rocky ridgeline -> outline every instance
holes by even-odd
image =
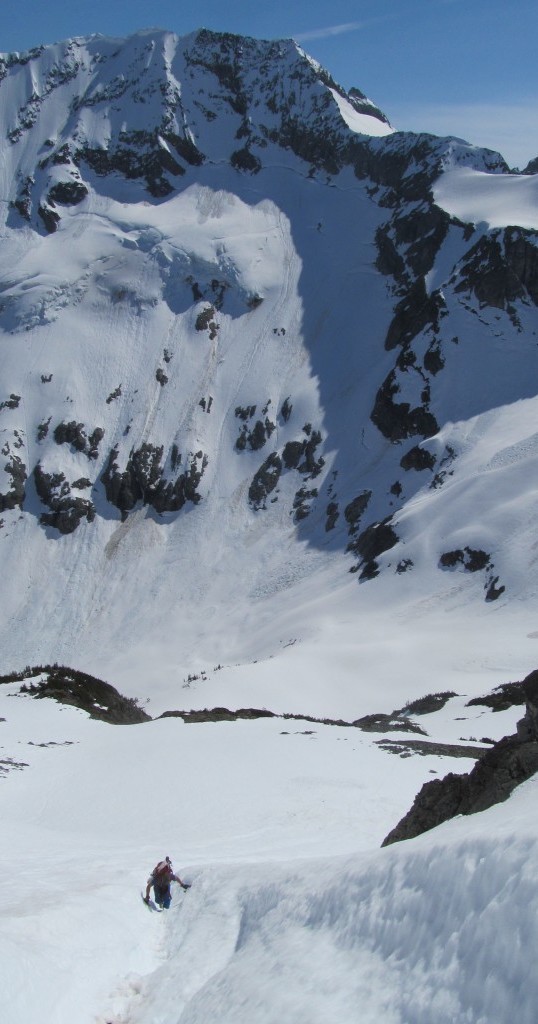
[[[469,774],[457,775],[450,772],[444,779],[427,782],[419,792],[411,809],[385,839],[382,846],[415,837],[460,814],[468,815],[488,808],[507,799],[516,787],[538,772],[538,670],[531,673],[518,687],[523,693],[526,705],[525,715],[518,724],[516,734],[504,738],[486,751]],[[506,699],[506,688],[501,688],[499,706],[506,706],[501,702]]]
[[[151,720],[150,716],[141,708],[135,699],[124,697],[109,683],[82,671],[56,664],[27,667],[22,671],[0,676],[0,685],[4,684],[21,683],[19,692],[35,699],[53,699],[59,703],[79,708],[87,713],[91,718],[117,725],[139,724]]]
[[[89,192],[84,178],[89,170],[101,177],[119,174],[142,185],[155,200],[165,198],[177,188],[187,169],[223,158],[241,173],[256,174],[262,166],[264,153],[271,143],[291,152],[313,167],[333,175],[352,159],[348,150],[353,136],[339,116],[334,93],[342,95],[355,110],[388,125],[385,115],[356,88],[347,93],[330,75],[307,57],[291,40],[271,42],[203,30],[182,39],[160,32],[138,34],[119,47],[113,41],[98,37],[68,41],[55,49],[45,48],[1,59],[0,84],[9,75],[24,75],[27,65],[42,72],[28,81],[27,97],[11,117],[6,140],[11,146],[23,146],[28,133],[45,120],[51,103],[58,103],[59,93],[69,113],[69,131],[43,140],[41,156],[32,172],[19,177],[11,208],[29,223],[48,232],[56,231],[64,207],[79,205]],[[125,117],[113,119],[107,144],[98,145],[86,129],[87,112],[108,114],[110,108],[123,110]],[[216,133],[211,131],[212,123],[224,117],[234,126],[225,152],[215,152]],[[151,124],[144,115],[144,106],[152,110]]]

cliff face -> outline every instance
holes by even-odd
[[[538,772],[538,671],[534,671],[525,678],[521,684],[526,703],[525,715],[518,724],[517,733],[504,738],[484,754],[470,773],[461,775],[449,774],[443,779],[426,783],[419,792],[409,812],[388,835],[383,842],[383,846],[414,837],[459,814],[467,815],[481,811],[507,799],[516,787]]]

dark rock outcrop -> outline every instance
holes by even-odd
[[[38,209],[38,214],[48,234],[56,232],[60,220],[60,216],[53,207],[46,204],[41,204]]]
[[[150,716],[139,707],[136,700],[122,696],[113,686],[97,678],[77,670],[55,665],[30,669],[25,672],[25,677],[45,674],[46,678],[35,683],[24,683],[20,691],[29,694],[36,699],[51,698],[62,704],[74,706],[88,713],[90,717],[113,724],[126,725],[137,724],[151,720]]]
[[[349,531],[351,534],[356,532],[362,516],[367,507],[372,495],[371,490],[365,490],[348,503],[344,510],[344,516],[349,526]]]
[[[386,335],[385,346],[387,350],[406,345],[428,326],[434,331],[438,330],[441,317],[446,314],[446,304],[442,295],[439,291],[435,291],[428,295],[423,277],[417,279],[396,307],[394,315]]]
[[[410,721],[406,716],[398,717],[399,712],[393,712],[393,714],[387,714],[383,713],[366,715],[352,723],[363,731],[368,732],[384,733],[389,732],[409,732],[423,735],[427,735],[425,731],[415,723]]]
[[[258,419],[250,431],[245,423],[238,437],[235,446],[237,450],[242,451],[247,448],[252,451],[256,451],[262,448],[276,428],[276,425],[266,415],[265,420]]]
[[[445,552],[440,556],[439,563],[440,568],[450,570],[459,569],[471,573],[485,571],[485,601],[490,602],[498,599],[506,589],[504,585],[498,586],[499,577],[494,574],[494,566],[490,554],[480,549],[473,549],[467,546],[463,549],[457,549]]]
[[[243,147],[242,149],[234,151],[231,155],[230,162],[235,169],[248,172],[252,174],[258,173],[261,169],[261,161],[250,151],[248,147]]]
[[[88,437],[83,423],[71,422],[60,422],[55,429],[53,436],[57,444],[69,444],[76,451],[84,453],[90,460],[97,460],[99,445],[104,435],[104,429],[100,427],[96,427]]]
[[[293,505],[294,522],[298,522],[307,517],[311,510],[311,503],[318,495],[318,488],[308,489],[302,486],[296,493],[294,498]]]
[[[11,454],[4,467],[5,471],[11,478],[11,488],[5,493],[0,495],[0,513],[17,507],[22,509],[26,493],[25,488],[27,476],[27,470],[25,465],[19,456]]]
[[[449,700],[458,695],[453,691],[443,691],[435,693],[428,694],[406,704],[404,708],[396,713],[400,714],[427,715],[437,712],[442,709]]]
[[[326,514],[325,532],[328,532],[335,528],[337,522],[339,517],[339,510],[337,502],[332,501],[327,505]]]
[[[249,501],[255,511],[264,507],[267,496],[276,488],[282,471],[282,460],[277,453],[271,453],[256,473],[250,485],[248,495]]]
[[[322,436],[318,430],[305,431],[307,438],[300,441],[296,440],[287,442],[283,449],[282,458],[286,469],[295,469],[300,473],[315,477],[320,473],[325,463],[323,456],[316,458],[316,450],[322,442]]]
[[[53,204],[58,203],[62,205],[72,206],[77,205],[88,195],[88,190],[84,184],[79,180],[71,180],[69,181],[59,182],[50,188],[48,195],[48,202]]]
[[[104,484],[107,500],[121,511],[123,520],[138,502],[153,507],[158,514],[180,511],[188,501],[196,505],[201,499],[198,488],[208,462],[207,456],[201,451],[189,455],[186,469],[174,480],[167,479],[164,474],[163,458],[164,448],[145,443],[138,449],[133,449],[130,453],[125,469],[121,471],[118,464],[118,448],[112,449],[106,466],[101,478]],[[176,447],[171,454],[172,469],[181,463],[181,456]]]
[[[257,709],[251,708],[232,711],[223,707],[214,707],[216,708],[187,711],[169,711],[162,713],[161,718],[177,717],[182,718],[184,722],[197,724],[201,723],[227,721],[246,720],[253,720],[261,718],[269,718],[278,717],[272,712],[265,709]]]
[[[0,410],[6,408],[14,410],[18,408],[21,400],[21,396],[11,393],[9,398],[4,401],[0,403]]]
[[[436,462],[435,456],[427,450],[419,446],[415,446],[404,455],[400,461],[401,468],[407,471],[412,469],[418,471],[429,470],[433,470]]]
[[[419,740],[407,739],[386,739],[374,741],[380,748],[395,755],[406,758],[413,755],[426,756],[437,756],[476,759],[484,756],[488,748],[475,746],[447,743],[440,743],[428,740]]]
[[[185,169],[172,154],[170,148],[162,146],[159,141],[159,132],[155,129],[150,131],[137,130],[121,131],[117,144],[110,144],[108,149],[100,147],[82,146],[72,155],[77,166],[87,164],[97,175],[104,176],[117,172],[129,179],[144,179],[147,191],[156,198],[166,197],[174,190],[168,178],[168,174],[176,177],[185,174]]]
[[[286,397],[281,407],[280,414],[284,422],[287,423],[290,418],[293,408],[291,403],[289,397]]]
[[[439,561],[442,568],[454,568],[461,566],[467,571],[473,573],[485,569],[490,562],[490,557],[488,553],[482,550],[465,547],[465,549],[456,549],[442,554]]]
[[[373,423],[388,440],[395,441],[404,440],[415,435],[419,435],[425,438],[431,437],[438,432],[439,426],[435,417],[429,410],[427,400],[423,400],[422,404],[412,407],[410,402],[397,402],[396,397],[399,393],[400,389],[396,379],[396,373],[392,369],[377,393],[373,409],[370,417]]]
[[[218,324],[215,318],[216,314],[215,306],[209,305],[203,308],[197,315],[195,323],[195,329],[200,332],[208,330],[210,340],[214,340],[217,335],[219,328]]]
[[[481,305],[510,311],[511,304],[518,299],[538,305],[538,252],[536,232],[510,226],[502,231],[498,230],[484,236],[471,248],[461,265],[454,286],[456,292],[474,293]]]
[[[40,521],[42,525],[55,528],[63,535],[73,533],[78,527],[84,517],[90,524],[95,519],[95,508],[91,500],[78,497],[73,497],[69,483],[63,473],[47,473],[38,462],[33,472],[36,491],[42,503],[48,507],[50,511],[41,514]]]
[[[491,708],[494,711],[503,711],[513,706],[518,706],[526,704],[525,691],[521,682],[512,682],[510,683],[502,684],[494,689],[491,693],[484,696],[473,698],[467,702],[466,706],[483,706]]]
[[[397,544],[399,540],[398,536],[391,522],[391,516],[381,522],[373,523],[360,533],[358,537],[349,543],[347,550],[359,556],[362,565],[361,580],[371,579],[378,575],[379,571],[377,559],[380,555],[389,550]]]
[[[412,838],[459,814],[469,814],[486,809],[507,799],[518,785],[538,772],[538,670],[531,673],[521,684],[525,696],[526,706],[525,716],[518,724],[516,734],[506,737],[487,750],[469,774],[457,775],[450,773],[443,779],[426,783],[419,792],[410,811],[389,834],[383,842],[383,846],[405,839]]]

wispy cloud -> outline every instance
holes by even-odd
[[[299,42],[328,38],[358,31],[388,21],[408,20],[410,16],[421,14],[421,7],[413,4],[410,8],[393,10],[386,14],[351,22],[341,23],[320,28],[293,33],[293,38]],[[444,6],[461,3],[468,3],[468,0],[431,0],[435,6]]]
[[[365,26],[368,22],[360,21],[356,21],[329,26],[321,28],[293,34],[296,41],[301,42],[310,40],[326,38],[350,33],[359,30]]]

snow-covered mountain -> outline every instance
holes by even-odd
[[[391,677],[395,653],[408,687],[417,674],[416,649],[407,642],[409,620],[423,622],[423,646],[438,645],[437,670],[446,673],[454,652],[452,630],[472,630],[471,663],[499,681],[533,668],[536,586],[532,569],[537,510],[534,488],[538,285],[536,176],[510,174],[501,156],[455,140],[394,132],[385,116],[358,90],[345,91],[292,41],[263,42],[204,31],[181,39],[167,32],[140,33],[124,41],[94,36],[0,59],[1,207],[2,485],[0,546],[4,583],[1,656],[6,669],[57,659],[111,677],[133,695],[157,694],[164,671],[178,682],[222,664],[226,674],[188,694],[195,705],[238,697],[236,665],[264,662],[247,676],[259,703],[317,713],[360,713],[363,705],[357,674],[369,668],[372,646],[392,646],[376,663],[383,680]],[[321,636],[326,660],[307,702],[287,683],[274,685],[273,658],[290,639],[308,642],[313,665]],[[342,608],[351,625],[339,635]],[[500,649],[490,649],[493,621]]]
[[[529,951],[537,941],[535,776],[503,804],[379,851],[431,774],[464,773],[485,748],[516,728],[520,686],[483,695],[536,669],[538,628],[537,536],[538,516],[538,180],[535,163],[513,175],[501,156],[456,139],[400,133],[358,88],[348,93],[292,41],[264,42],[203,30],[185,38],[151,30],[122,41],[96,36],[0,57],[0,481],[1,663],[0,694],[1,877],[0,982],[10,1024],[175,1024],[375,1021],[380,1024],[534,1024],[538,991]],[[153,863],[169,851],[194,885],[165,921],[150,916],[137,896]],[[83,704],[68,690],[77,674],[24,669],[56,662],[111,681],[128,697],[129,728],[108,725],[107,690],[89,681]]]

